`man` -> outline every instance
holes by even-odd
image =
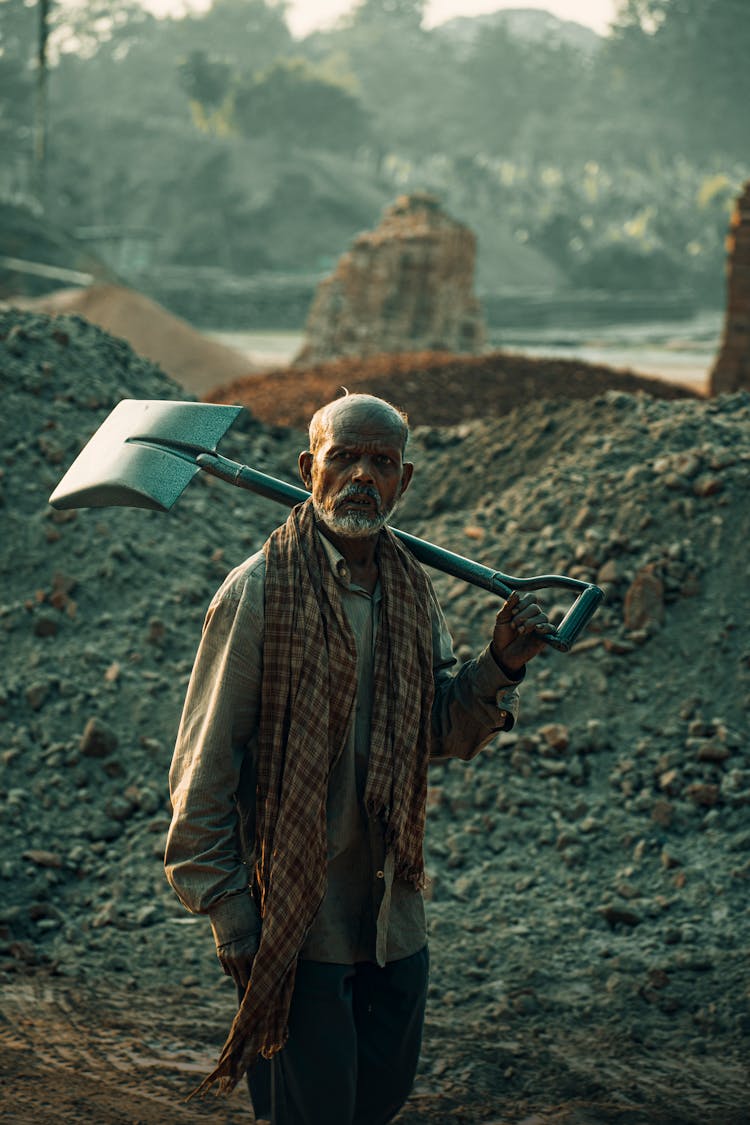
[[[479,656],[456,670],[451,641],[426,573],[384,525],[413,477],[413,465],[404,459],[409,426],[394,406],[368,395],[345,395],[318,411],[310,424],[310,448],[299,456],[300,476],[312,494],[253,556],[229,575],[209,608],[183,712],[170,777],[174,813],[165,858],[168,879],[188,910],[209,915],[221,965],[237,984],[242,1001],[217,1067],[199,1089],[217,1081],[230,1090],[248,1067],[256,1116],[270,1115],[274,1125],[378,1125],[392,1119],[411,1091],[419,1054],[427,984],[422,852],[428,760],[453,756],[468,759],[516,719],[518,684],[552,628],[531,595],[512,595],[497,614],[491,642]]]

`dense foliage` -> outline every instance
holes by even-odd
[[[615,289],[681,287],[712,301],[721,297],[724,235],[731,203],[750,167],[750,9],[745,0],[622,0],[613,31],[604,40],[537,12],[497,14],[425,29],[423,0],[364,0],[336,26],[295,41],[286,23],[283,4],[262,0],[215,0],[206,12],[156,20],[131,0],[70,1],[52,6],[47,212],[70,229],[99,224],[142,227],[160,231],[157,259],[252,270],[316,271],[341,251],[358,228],[375,223],[383,206],[401,189],[429,187],[480,235],[480,283],[484,289],[546,285]],[[10,155],[0,181],[5,198],[31,188],[35,7],[31,0],[0,0],[0,138]],[[279,208],[291,201],[297,212],[287,225]]]

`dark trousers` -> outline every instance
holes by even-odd
[[[390,963],[382,968],[369,962],[350,966],[301,960],[298,964],[289,1020],[289,1038],[284,1048],[269,1061],[261,1058],[247,1076],[256,1116],[269,1117],[274,1125],[383,1125],[394,1117],[411,1093],[419,1057],[426,999],[429,957],[426,947],[413,956]]]

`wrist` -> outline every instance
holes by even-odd
[[[218,947],[233,941],[242,939],[254,934],[259,934],[261,926],[259,913],[249,891],[226,897],[210,908],[209,918],[215,942]]]
[[[525,665],[522,663],[518,668],[514,668],[503,660],[500,656],[495,646],[494,641],[491,641],[489,646],[492,657],[495,663],[502,673],[507,677],[510,682],[515,683],[519,682],[525,677]]]

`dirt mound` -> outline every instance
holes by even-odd
[[[398,1119],[406,1125],[536,1119],[578,1124],[738,1125],[746,1120],[750,979],[747,967],[750,779],[747,543],[750,536],[750,395],[669,401],[611,390],[587,402],[533,401],[496,420],[414,430],[415,481],[396,523],[506,572],[561,571],[600,581],[608,598],[573,653],[541,655],[524,687],[521,723],[473,762],[437,766],[430,780],[427,848],[432,974],[424,1050],[416,1092]],[[121,397],[180,397],[180,388],[129,348],[80,318],[4,313],[0,325],[6,439],[3,462],[2,625],[6,655],[0,685],[3,740],[0,974],[5,1020],[0,1047],[6,1075],[0,1103],[10,1120],[131,1121],[186,1120],[238,1120],[240,1102],[182,1102],[216,1056],[234,1009],[233,987],[219,972],[207,924],[185,914],[164,880],[161,860],[168,821],[167,774],[181,703],[207,602],[227,570],[260,545],[284,510],[210,478],[197,478],[170,514],[123,509],[54,513],[46,498],[85,440]],[[291,481],[303,435],[244,417],[221,451]],[[495,604],[490,596],[439,574],[435,580],[462,659],[486,640]],[[564,601],[553,591],[545,603],[556,616]]]
[[[205,337],[187,322],[173,315],[156,302],[133,290],[119,286],[99,284],[83,289],[64,289],[35,299],[16,299],[14,303],[27,310],[52,315],[77,314],[111,334],[127,341],[138,354],[152,361],[189,392],[200,395],[219,381],[247,375],[258,368],[240,353]]]
[[[242,403],[264,422],[305,428],[313,411],[339,394],[343,385],[353,392],[368,392],[396,402],[417,423],[436,426],[452,425],[464,419],[503,416],[515,407],[541,399],[588,400],[610,389],[631,393],[643,391],[657,398],[672,399],[698,396],[692,390],[657,379],[573,360],[531,358],[503,351],[471,357],[435,352],[421,352],[336,360],[304,368],[291,367],[215,387],[204,396],[205,401],[219,403]]]

